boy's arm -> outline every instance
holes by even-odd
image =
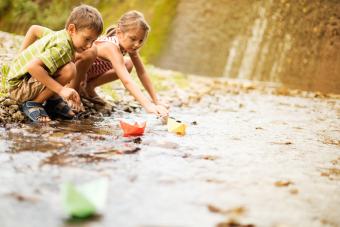
[[[20,48],[19,52],[21,52],[33,43],[38,39],[41,37],[42,37],[44,29],[46,29],[45,27],[37,25],[32,25],[27,32],[24,38],[24,40]]]
[[[155,104],[158,104],[158,99],[154,88],[152,85],[152,83],[146,71],[138,53],[139,52],[134,52],[136,53],[129,53],[129,55],[136,69],[137,74],[142,84],[146,90],[149,94],[152,100]]]
[[[56,93],[60,96],[65,100],[73,100],[77,102],[75,103],[80,103],[80,99],[78,94],[77,93],[74,89],[65,87],[49,76],[48,72],[45,70],[43,61],[37,58],[34,58],[27,66],[27,70],[30,75],[45,85],[47,88]]]

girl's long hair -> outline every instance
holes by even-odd
[[[147,34],[150,30],[150,26],[146,21],[143,14],[141,12],[134,10],[131,11],[129,11],[122,15],[117,24],[117,25],[110,26],[106,31],[106,36],[110,37],[116,34],[117,28],[118,28],[123,32],[125,32],[131,29],[136,28],[142,28]]]

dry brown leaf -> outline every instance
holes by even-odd
[[[294,183],[288,180],[280,180],[282,181],[277,181],[275,182],[275,186],[280,187],[286,187]]]
[[[201,156],[201,159],[209,160],[213,161],[217,159],[219,157],[212,155],[205,155]]]
[[[37,202],[38,200],[38,198],[33,196],[24,195],[16,192],[10,192],[12,193],[8,193],[7,195],[13,197],[17,200],[21,202],[25,201],[32,202]]]
[[[289,141],[284,141],[286,142],[271,142],[272,144],[285,145],[289,145],[293,144],[293,143]]]
[[[223,209],[210,204],[208,205],[208,209],[210,212],[224,214],[228,214],[232,216],[239,216],[243,215],[246,211],[246,208],[242,206],[236,207],[229,209]]]
[[[294,195],[299,193],[298,189],[294,188],[292,189],[290,189],[289,192]]]
[[[213,213],[224,213],[225,211],[215,206],[209,204],[208,206],[208,210]]]
[[[216,227],[255,227],[255,225],[251,224],[241,224],[238,222],[234,220],[231,220],[223,222],[217,224]]]

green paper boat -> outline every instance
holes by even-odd
[[[108,186],[108,181],[105,177],[100,179],[76,186],[71,183],[64,183],[61,189],[63,205],[65,211],[69,216],[79,218],[85,218],[90,216],[96,213],[103,211],[105,204],[107,196]]]

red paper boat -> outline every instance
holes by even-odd
[[[138,136],[143,135],[146,126],[146,122],[144,122],[140,123],[140,124],[136,122],[133,124],[120,120],[120,125],[122,129],[124,132],[124,136]]]

